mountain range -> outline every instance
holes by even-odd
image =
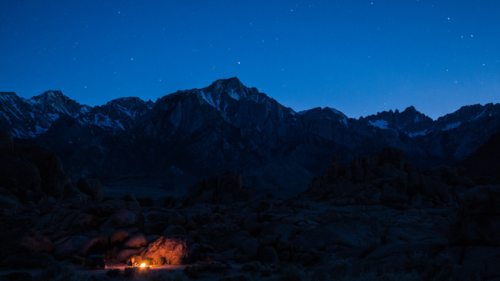
[[[366,156],[385,147],[395,147],[404,150],[407,158],[422,168],[458,163],[473,153],[494,134],[500,131],[500,104],[470,105],[434,120],[410,106],[403,111],[386,111],[358,119],[350,118],[337,109],[326,107],[296,112],[256,89],[247,87],[235,78],[221,79],[204,88],[178,91],[163,97],[154,102],[132,97],[115,99],[104,105],[92,107],[80,104],[57,91],[49,91],[29,99],[20,98],[13,92],[0,92],[0,123],[3,130],[23,143],[40,145],[56,152],[68,170],[76,177],[94,177],[107,181],[128,175],[147,177],[156,174],[175,176],[188,175],[198,178],[232,169],[241,171],[254,186],[261,186],[263,189],[294,190],[303,189],[312,177],[327,167],[332,156],[337,155],[346,163],[356,156]]]

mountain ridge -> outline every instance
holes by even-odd
[[[281,177],[290,177],[294,174],[307,175],[316,174],[328,165],[328,156],[339,154],[345,163],[359,156],[367,156],[374,150],[390,147],[402,149],[407,154],[407,158],[422,167],[429,167],[456,163],[468,156],[500,129],[500,104],[464,106],[455,112],[433,120],[411,106],[402,111],[386,111],[357,119],[351,118],[334,108],[326,107],[297,112],[254,88],[246,87],[237,77],[228,79],[220,79],[205,88],[184,90],[163,96],[154,102],[133,98],[119,98],[100,106],[93,107],[83,114],[66,114],[64,109],[45,104],[59,116],[67,115],[62,119],[48,119],[45,129],[35,134],[30,126],[24,129],[27,143],[36,143],[57,152],[74,175],[102,177],[139,172],[160,173],[171,166],[198,177],[223,172],[227,169],[236,169],[242,171],[262,171],[263,167],[279,172],[278,163],[290,163],[291,168],[282,173]],[[16,123],[1,118],[11,110],[22,116],[47,116],[36,107],[33,102],[25,102],[20,98],[14,100],[14,94],[0,94],[0,122],[12,126],[4,129],[17,138],[24,124],[21,119]],[[17,104],[25,104],[22,110],[14,111]],[[52,92],[51,97],[60,94]]]

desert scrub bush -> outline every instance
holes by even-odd
[[[40,274],[40,275],[35,277],[35,280],[46,281],[87,281],[91,280],[89,276],[75,273],[70,265],[66,263],[54,263],[44,269]]]
[[[294,266],[289,266],[283,270],[281,275],[279,275],[278,280],[281,281],[309,281],[310,279],[309,277],[298,268]]]

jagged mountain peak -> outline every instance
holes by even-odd
[[[246,88],[240,80],[236,77],[232,77],[232,78],[223,79],[219,79],[215,81],[210,85],[214,86],[219,87],[223,86],[230,89],[237,89]]]
[[[316,107],[308,110],[304,110],[299,112],[298,113],[302,115],[306,114],[325,115],[329,115],[333,114],[343,116],[341,117],[346,117],[346,115],[340,111],[334,108],[328,107]]]
[[[453,115],[455,118],[468,119],[473,118],[479,114],[483,114],[487,112],[490,113],[491,111],[498,112],[498,109],[500,109],[500,104],[496,103],[497,104],[489,103],[484,105],[478,104],[462,106],[461,108],[450,114],[448,114],[442,117],[438,118],[438,120],[443,118],[446,119],[451,118]]]
[[[219,95],[223,93],[227,93],[229,97],[237,100],[244,99],[252,98],[259,93],[256,88],[248,88],[236,77],[225,79],[219,79],[214,82],[209,86],[204,89],[206,94],[211,93],[215,95]]]
[[[326,107],[322,108],[321,107],[318,107],[307,110],[301,111],[298,113],[310,122],[323,122],[320,120],[331,121],[336,121],[342,123],[346,127],[348,127],[347,116],[343,113],[335,109],[330,107]]]
[[[0,97],[18,97],[16,93],[14,92],[0,92]]]
[[[39,95],[32,97],[30,100],[52,104],[58,100],[62,100],[66,101],[67,100],[71,100],[70,98],[64,95],[61,91],[57,90],[49,90]]]
[[[416,108],[412,105],[408,107],[402,112],[410,111],[408,112],[414,112],[412,113],[418,112]],[[398,111],[397,108],[396,111]]]
[[[430,130],[433,125],[433,120],[429,117],[424,114],[420,113],[414,106],[410,106],[400,113],[399,110],[391,111],[393,110],[388,111],[380,112],[375,115],[366,116],[366,120],[369,125],[383,129],[401,130],[407,134],[411,137],[426,135]]]
[[[43,112],[50,113],[61,113],[70,115],[75,118],[80,115],[86,113],[90,111],[91,107],[86,105],[81,105],[77,102],[66,96],[59,90],[49,90],[40,95],[35,96],[27,101],[33,104],[38,104]]]

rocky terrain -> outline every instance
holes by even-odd
[[[184,196],[175,197],[167,196],[144,197],[129,195],[118,197],[103,197],[104,189],[98,180],[85,177],[74,180],[56,154],[39,146],[16,143],[8,134],[0,132],[0,193],[1,266],[10,273],[0,278],[7,280],[88,280],[123,278],[125,272],[110,272],[108,276],[89,278],[83,274],[51,269],[63,260],[79,266],[88,254],[104,254],[108,264],[122,264],[130,258],[156,266],[163,264],[184,264],[183,275],[177,277],[186,279],[235,280],[269,279],[280,280],[499,280],[500,247],[500,182],[490,179],[489,185],[479,185],[464,166],[442,167],[424,170],[405,160],[405,151],[395,148],[375,149],[368,157],[356,157],[346,165],[339,156],[331,157],[326,169],[296,196],[287,199],[277,198],[274,194],[257,195],[254,187],[247,185],[241,173],[231,170],[208,177],[193,184]],[[495,137],[469,158],[476,161],[498,148]],[[39,275],[26,270],[41,267]],[[157,275],[154,280],[170,280]]]

